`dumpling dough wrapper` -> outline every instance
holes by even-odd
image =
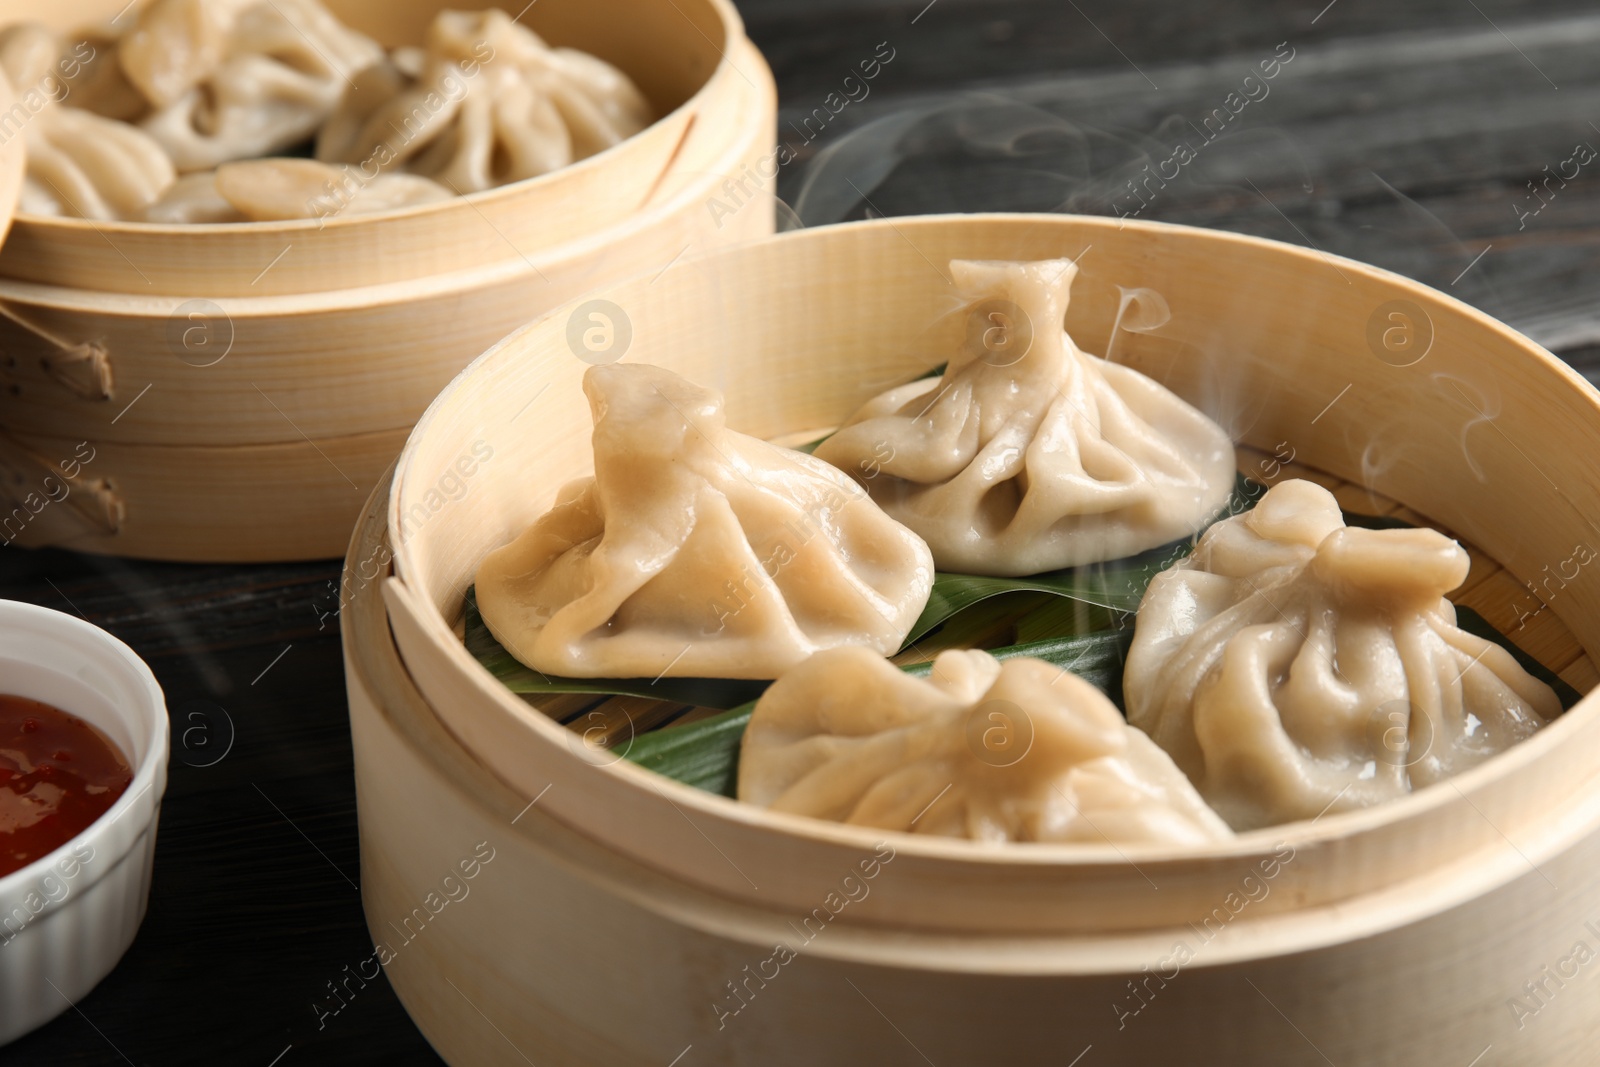
[[[823,462],[727,428],[722,395],[659,367],[626,363],[591,367],[583,379],[594,417],[594,476],[566,485],[552,508],[515,540],[485,557],[476,575],[477,603],[490,632],[519,660],[538,671],[573,677],[705,677],[770,679],[824,648],[857,644],[884,654],[896,652],[929,599],[933,562],[922,539],[883,513],[851,480]]]

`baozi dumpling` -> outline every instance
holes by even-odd
[[[563,488],[554,507],[515,540],[485,557],[476,576],[478,607],[491,632],[517,659],[539,671],[574,677],[681,677],[772,678],[820,649],[852,643],[885,653],[896,652],[929,598],[933,564],[923,541],[887,516],[840,472],[802,453],[772,445],[726,427],[722,396],[658,367],[640,364],[593,366],[583,380],[593,413],[595,475]]]
[[[1166,754],[1140,731],[1128,725],[1106,696],[1082,679],[1036,658],[1000,661],[983,651],[945,651],[936,659],[928,680],[916,679],[866,649],[846,647],[819,653],[781,676],[759,700],[741,744],[738,799],[773,810],[877,828],[985,841],[1199,844],[1231,838],[1229,828],[1210,810]]]
[[[27,162],[19,212],[36,215],[60,215],[100,220],[136,219],[173,184],[175,176],[172,164],[159,145],[137,127],[71,107],[52,107],[31,118],[26,128]]]
[[[886,511],[925,537],[941,570],[993,575],[1024,575],[1128,556],[1194,533],[1223,507],[1235,482],[1234,452],[1227,434],[1207,417],[1142,373],[1082,352],[1063,329],[1075,264],[1068,260],[1001,262],[954,260],[949,268],[961,295],[974,306],[970,344],[951,353],[945,374],[894,388],[869,401],[814,453],[858,478]]]
[[[478,13],[442,11],[430,28],[419,78],[407,74],[405,67],[415,67],[415,56],[399,56],[359,78],[319,139],[316,158],[330,162],[402,164],[411,172],[431,177],[461,195],[544,174],[596,153],[642,130],[652,120],[649,103],[625,75],[600,59],[572,49],[548,47],[538,36],[497,9]]]
[[[1152,735],[1234,829],[1252,828],[1376,804],[1458,774],[1527,737],[1562,710],[1554,691],[1527,673],[1506,650],[1457,628],[1454,606],[1443,597],[1467,576],[1469,556],[1457,543],[1431,529],[1349,529],[1332,494],[1313,483],[1291,479],[1269,489],[1253,510],[1219,523],[1203,534],[1192,557],[1155,577],[1141,602],[1124,682],[1129,721]]]
[[[311,139],[339,104],[350,76],[382,59],[382,50],[374,41],[344,26],[316,0],[275,0],[245,5],[193,0],[157,0],[122,46],[124,69],[159,107],[143,121],[143,127],[166,149],[180,173],[205,170],[230,161],[270,155]],[[159,35],[147,23],[159,25]]]

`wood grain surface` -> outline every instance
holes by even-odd
[[[1172,151],[1163,121],[1200,124],[1283,41],[1296,51],[1262,100],[1250,103],[1177,179],[1159,190],[1142,217],[1237,229],[1354,255],[1432,282],[1524,328],[1593,377],[1600,377],[1600,161],[1583,167],[1519,228],[1534,182],[1569,159],[1580,141],[1600,146],[1600,70],[1592,63],[1600,19],[1586,0],[1309,0],[1303,3],[1159,0],[743,0],[743,15],[779,79],[783,129],[798,158],[781,168],[776,191],[810,222],[877,214],[985,208],[1110,210],[1127,177]],[[382,981],[365,985],[339,1009],[328,988],[372,951],[360,909],[353,783],[337,629],[337,563],[238,567],[144,564],[0,547],[0,595],[82,614],[130,643],[157,671],[174,716],[173,758],[148,919],[131,951],[108,981],[46,1028],[0,1051],[0,1062],[19,1065],[439,1063]],[[843,83],[886,42],[892,53],[860,100],[859,82]],[[810,115],[813,139],[795,132]],[[906,157],[887,165],[890,145]]]

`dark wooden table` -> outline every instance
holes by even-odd
[[[1600,162],[1576,163],[1580,144],[1600,150],[1600,14],[1588,0],[938,0],[743,0],[748,26],[778,75],[782,134],[797,156],[778,176],[786,217],[809,225],[874,214],[996,209],[1124,213],[1246,231],[1355,256],[1429,281],[1510,321],[1594,376],[1600,376]],[[0,595],[81,614],[129,642],[156,670],[172,708],[173,752],[148,919],[117,971],[52,1025],[0,1051],[0,1063],[17,1065],[439,1063],[385,984],[369,984],[342,1012],[320,1024],[312,1007],[345,965],[371,954],[360,905],[356,815],[337,626],[336,562],[243,567],[151,564],[0,547]],[[1199,149],[1175,179],[1134,199],[1128,180],[1171,158],[1180,139]],[[1260,63],[1278,60],[1274,78],[1259,81]]]

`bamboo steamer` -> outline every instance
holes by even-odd
[[[1091,1043],[1095,1062],[1141,1064],[1181,1053],[1185,1062],[1467,1064],[1493,1045],[1493,1063],[1582,1064],[1600,1006],[1570,972],[1600,885],[1599,701],[1589,698],[1530,740],[1471,772],[1393,804],[1252,833],[1209,849],[1036,846],[986,850],[963,842],[893,837],[894,863],[811,944],[798,931],[884,835],[752,809],[615,762],[599,767],[571,734],[501,687],[466,655],[452,629],[477,562],[549,506],[557,486],[588,469],[588,414],[576,397],[585,362],[572,357],[561,309],[486,352],[435,401],[401,456],[387,508],[396,574],[382,588],[403,668],[374,667],[372,684],[413,683],[420,696],[368,693],[367,710],[442,725],[471,764],[453,786],[429,778],[406,803],[421,807],[434,793],[537,802],[538,828],[563,824],[603,849],[606,860],[551,859],[572,877],[592,877],[585,907],[651,911],[650,937],[604,933],[575,946],[528,906],[469,920],[494,927],[416,962],[415,997],[404,968],[390,972],[410,1004],[442,974],[487,973],[521,988],[494,1023],[563,1063],[557,1023],[613,1042],[585,1050],[590,1063],[642,1063],[692,1044],[711,1062],[922,1062],[1066,1063]],[[1244,442],[1269,450],[1289,439],[1301,461],[1397,499],[1463,534],[1525,582],[1593,537],[1596,393],[1541,348],[1463,304],[1390,273],[1273,242],[1180,227],[1064,217],[967,216],[879,221],[797,233],[683,263],[604,292],[633,322],[628,359],[658,363],[725,390],[734,427],[769,437],[835,425],[869,394],[925,368],[937,343],[965,327],[942,265],[952,258],[1082,257],[1068,326],[1089,351],[1106,351],[1123,286],[1158,291],[1172,316],[1159,330],[1118,332],[1113,352],[1224,419]],[[542,988],[512,963],[543,946],[577,988],[647,970],[658,986],[625,1035]],[[726,985],[771,956],[774,938],[800,949],[773,984],[720,1031],[714,1003],[737,1004]],[[1597,648],[1596,580],[1580,573],[1548,605],[1585,650]],[[459,1062],[494,1062],[505,1051],[436,1036],[481,1025],[432,997],[418,1021]],[[476,442],[493,449],[459,498],[440,505],[435,489]],[[401,817],[362,796],[363,831],[392,818],[394,851],[426,853],[437,841],[401,839]],[[414,888],[391,860],[367,898],[398,902]],[[604,887],[614,861],[642,867],[623,884],[672,887],[659,896]],[[350,617],[349,648],[389,648],[389,633]],[[1401,321],[1416,341],[1385,346]],[[358,748],[358,782],[377,777]],[[546,1004],[519,1023],[514,1004]]]
[[[722,218],[707,208],[724,182],[771,156],[776,94],[768,71],[726,0],[542,0],[523,20],[553,43],[584,47],[628,70],[664,116],[655,125],[610,150],[542,178],[402,212],[304,222],[180,227],[21,217],[0,255],[0,423],[18,439],[72,438],[106,446],[124,465],[111,473],[141,523],[79,537],[76,548],[154,558],[254,560],[337,556],[361,500],[393,453],[344,472],[360,487],[339,505],[313,514],[279,493],[237,491],[255,479],[268,446],[295,465],[268,478],[273,485],[325,484],[323,452],[363,452],[365,439],[407,430],[439,389],[473,356],[537,313],[609,280],[660,267],[686,253],[771,233],[771,200]],[[440,5],[419,0],[382,5],[349,1],[329,4],[343,19],[387,43],[416,40]],[[222,539],[209,545],[196,539],[187,518],[218,494],[239,498],[240,508],[209,525]],[[46,19],[64,28],[116,14],[121,4],[82,2],[51,9]],[[172,496],[141,497],[133,486],[159,483],[189,490]],[[19,4],[0,4],[0,22],[39,15]],[[298,515],[292,534],[276,519],[288,510]]]
[[[705,106],[739,81],[758,82],[767,72],[759,59],[737,51],[744,34],[738,15],[725,0],[544,0],[532,5],[485,2],[468,10],[500,7],[555,45],[578,47],[627,71],[662,116],[653,126],[612,149],[540,178],[387,215],[381,221],[357,216],[252,225],[172,226],[23,216],[0,257],[0,275],[21,281],[99,292],[212,298],[313,293],[433,276],[547,248],[624,221],[646,203]],[[450,5],[431,0],[327,0],[326,6],[344,22],[387,46],[419,43],[433,16]],[[45,7],[22,0],[0,2],[0,25],[35,19],[68,34],[117,17],[126,6],[113,0],[74,0]],[[288,245],[295,245],[292,269],[260,273]]]

